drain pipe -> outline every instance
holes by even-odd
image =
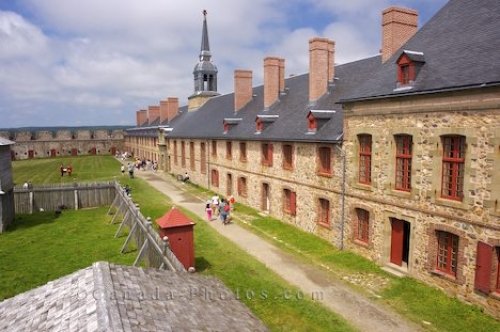
[[[342,174],[341,197],[341,213],[340,236],[340,247],[339,245],[340,250],[344,250],[344,235],[345,213],[345,205],[346,183],[346,155],[344,151],[344,150],[337,145],[334,146],[339,150],[342,160]]]

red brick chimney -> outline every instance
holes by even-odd
[[[279,99],[280,85],[280,58],[276,57],[266,57],[264,60],[264,108],[267,109],[275,103]]]
[[[160,117],[160,107],[158,106],[149,106],[148,109],[148,119],[150,125]]]
[[[327,92],[329,82],[333,82],[334,74],[334,42],[326,38],[315,37],[309,40],[309,54],[310,58],[309,69],[309,101],[313,102],[317,100]]]
[[[148,111],[146,110],[141,110],[136,112],[136,116],[137,126],[140,126],[149,124],[148,119]]]
[[[279,67],[279,81],[280,79],[279,89],[280,93],[283,93],[285,90],[285,60],[284,58],[280,58]]]
[[[238,69],[234,71],[234,92],[235,112],[239,111],[242,108],[249,102],[251,101],[253,93],[252,84],[252,71]]]
[[[179,101],[177,97],[168,97],[167,101],[168,105],[167,109],[168,109],[168,119],[169,123],[178,113],[179,107]]]
[[[405,43],[417,32],[418,24],[418,12],[415,10],[407,8],[393,6],[386,9],[382,12],[382,47],[381,52],[382,62],[386,61]]]
[[[163,124],[164,122],[168,122],[168,100],[161,100],[160,103],[160,124]]]

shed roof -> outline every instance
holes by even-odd
[[[204,276],[161,270],[116,265],[105,262],[98,262],[87,268],[53,281],[45,285],[0,302],[0,331],[81,331],[229,331],[267,331],[266,327],[238,300],[234,294],[217,279]],[[217,296],[207,297],[207,293]]]
[[[162,228],[170,228],[186,226],[190,225],[194,225],[195,223],[193,222],[178,209],[174,206],[171,210],[164,215],[158,219],[156,221],[158,225]]]

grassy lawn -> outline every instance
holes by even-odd
[[[293,226],[272,218],[260,216],[257,211],[240,204],[236,204],[236,217],[240,219],[242,224],[287,251],[313,264],[322,265],[337,276],[346,280],[350,280],[349,276],[353,276],[357,279],[365,277],[383,281],[383,287],[377,287],[370,289],[371,295],[375,294],[375,298],[388,304],[400,313],[418,323],[425,321],[432,324],[423,326],[430,330],[439,331],[500,331],[500,323],[492,317],[481,312],[479,307],[466,304],[448,296],[443,292],[411,278],[398,278],[391,275],[382,270],[374,263],[349,251],[339,251],[332,244],[309,233],[304,232]],[[355,288],[367,291],[355,284]]]
[[[108,208],[97,208],[77,211],[71,210],[66,210],[56,219],[54,213],[48,212],[17,216],[13,226],[9,228],[7,232],[0,234],[0,300],[15,295],[86,267],[97,261],[107,261],[127,265],[131,265],[136,257],[134,253],[123,255],[119,252],[125,239],[117,239],[113,238],[117,225],[108,225],[106,213]]]
[[[40,213],[20,216],[6,233],[0,235],[0,299],[9,297],[90,265],[93,261],[104,260],[120,264],[131,265],[137,252],[121,255],[119,251],[126,237],[114,239],[113,236],[118,226],[107,224],[111,217],[106,215],[107,207],[76,211],[66,211],[56,220],[53,213]],[[195,228],[196,263],[199,273],[217,277],[238,295],[241,300],[273,331],[355,331],[347,322],[321,305],[301,293],[248,254],[226,239],[189,211],[184,211],[198,224]],[[97,180],[111,179],[118,174],[117,179],[131,187],[133,200],[139,204],[143,215],[156,219],[170,209],[171,204],[165,196],[151,187],[141,179],[130,179],[119,175],[119,165],[113,158],[101,157],[80,157],[76,158],[58,158],[50,161],[40,160],[21,161],[14,164],[14,175],[18,184],[30,179],[34,184],[52,182],[45,179],[55,174],[55,179],[60,180],[59,167],[61,160],[70,159],[77,175],[79,165],[84,165],[95,174],[101,174]],[[30,161],[37,170],[37,176],[27,177],[34,172],[30,167]],[[90,174],[84,179],[91,181],[95,179]]]
[[[95,182],[109,180],[121,176],[120,168],[120,164],[113,156],[81,156],[77,157],[62,157],[42,159],[21,160],[12,162],[14,181],[17,185],[22,185],[25,181],[30,181],[34,184],[51,183],[84,182]],[[66,165],[72,165],[73,169],[72,177],[65,175],[61,178],[60,171],[60,164]]]

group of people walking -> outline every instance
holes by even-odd
[[[234,208],[235,199],[232,195],[227,199],[221,198],[220,199],[218,195],[214,195],[211,199],[207,201],[205,206],[206,216],[208,221],[212,221],[214,217],[219,217],[223,224],[226,225],[231,222],[231,212]]]

